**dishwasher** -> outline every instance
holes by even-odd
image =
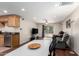
[[[6,33],[8,32],[4,33],[4,46],[7,47],[11,47],[11,37],[12,37],[11,33]]]

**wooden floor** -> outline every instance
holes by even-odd
[[[29,42],[29,41],[22,44],[18,47],[16,48],[12,48],[8,50],[1,53],[0,52],[0,56],[3,56],[7,54],[8,53],[9,53],[14,50],[20,47]]]
[[[78,56],[74,51],[70,50],[66,50],[56,49],[55,54],[55,56]]]
[[[78,54],[71,50],[65,49],[66,50],[56,49],[55,52],[55,56],[78,56]],[[10,49],[6,51],[5,51],[2,53],[0,53],[0,56],[3,56],[8,53],[18,48],[13,48],[11,49]],[[52,51],[52,55],[53,57],[53,53]],[[21,47],[21,46],[20,45],[20,47]]]
[[[3,56],[8,53],[16,49],[15,47],[15,49],[13,48],[10,49],[1,53],[0,52],[0,56]]]
[[[55,54],[55,56],[78,56],[74,51],[68,50],[64,50],[56,49]],[[8,53],[16,49],[11,49],[9,50],[8,50],[0,54],[0,56],[3,56]],[[52,51],[52,55],[53,57],[53,53]]]

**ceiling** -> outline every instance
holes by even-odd
[[[33,21],[37,23],[45,23],[45,19],[50,23],[60,22],[61,21],[65,19],[68,15],[72,13],[77,6],[78,5],[76,5],[73,3],[68,3],[62,2],[64,3],[56,2],[0,2],[0,15],[11,14],[16,14],[22,16],[22,18],[26,19],[24,20],[29,20]],[[7,10],[8,12],[9,13],[4,13],[3,10]],[[22,8],[26,9],[23,11],[21,11]]]

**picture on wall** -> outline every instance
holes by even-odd
[[[66,21],[66,28],[71,28],[71,20],[70,19]]]

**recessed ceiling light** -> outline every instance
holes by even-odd
[[[24,7],[23,9],[22,7],[21,11],[25,11]]]
[[[6,10],[3,11],[4,13],[8,13],[8,11]]]

